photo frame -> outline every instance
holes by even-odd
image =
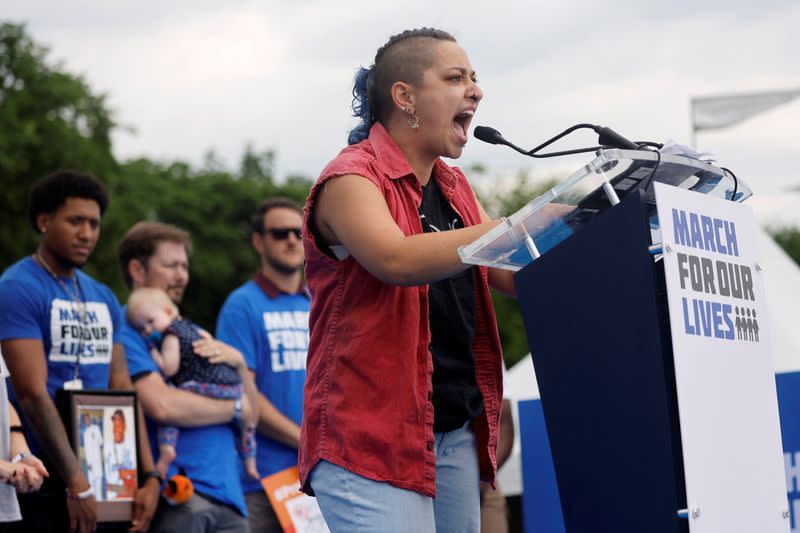
[[[91,485],[97,504],[97,522],[123,522],[132,520],[133,501],[138,485],[138,417],[136,395],[131,391],[62,391],[62,410],[72,446],[79,460],[84,474]]]

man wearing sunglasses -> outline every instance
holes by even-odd
[[[257,469],[264,477],[297,465],[297,459],[309,333],[308,324],[310,298],[306,290],[302,275],[304,254],[301,236],[302,210],[295,200],[283,197],[273,197],[262,203],[253,213],[251,243],[260,259],[259,269],[253,279],[238,288],[229,295],[219,314],[216,333],[220,340],[236,348],[245,356],[248,366],[254,374],[258,390]],[[242,476],[251,531],[280,533],[282,529],[260,483]]]

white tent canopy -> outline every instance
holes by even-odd
[[[794,262],[774,241],[767,233],[761,230],[759,244],[759,263],[764,269],[765,286],[769,316],[771,350],[776,373],[792,372],[800,370],[800,315],[797,311],[797,301],[800,296],[800,269]]]

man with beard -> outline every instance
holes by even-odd
[[[257,466],[260,475],[267,476],[296,465],[308,343],[308,320],[310,299],[302,278],[304,255],[301,237],[302,213],[300,206],[290,198],[274,197],[263,202],[252,216],[251,244],[260,258],[260,266],[254,278],[231,293],[220,311],[217,326],[218,338],[241,351],[254,375],[258,389]],[[281,527],[260,483],[242,476],[242,481],[248,508],[250,527],[253,532],[282,532]]]
[[[29,196],[29,223],[40,236],[38,250],[8,268],[0,278],[0,339],[13,386],[12,400],[19,408],[32,451],[46,459],[51,474],[39,493],[19,495],[23,519],[18,531],[59,532],[70,530],[85,533],[95,530],[97,511],[95,494],[70,443],[54,402],[57,390],[102,389],[132,390],[120,334],[122,321],[119,304],[109,288],[80,271],[94,249],[99,237],[101,218],[108,204],[108,195],[102,183],[94,177],[75,172],[59,171],[34,183]],[[159,483],[149,478],[144,480],[135,497],[132,528],[138,531],[147,530],[158,499]],[[154,468],[146,434],[141,430],[139,437],[142,467],[147,472]]]
[[[128,357],[130,373],[146,416],[150,437],[155,437],[157,424],[181,427],[180,436],[176,446],[177,458],[170,466],[168,478],[182,470],[194,484],[195,495],[181,506],[172,506],[162,499],[153,522],[153,531],[177,531],[195,533],[227,532],[247,532],[247,513],[238,472],[238,457],[236,449],[236,439],[231,421],[248,415],[242,412],[242,401],[214,399],[169,386],[162,376],[148,349],[148,342],[133,325],[124,322],[122,338]],[[124,278],[130,289],[149,287],[163,290],[176,305],[180,304],[189,279],[189,257],[191,242],[188,232],[174,226],[155,222],[138,222],[126,233],[119,245],[118,255]],[[192,345],[197,355],[221,359],[230,365],[236,357],[243,366],[242,356],[228,345],[206,336]],[[246,394],[255,399],[255,386],[246,370],[242,379]],[[157,449],[154,439],[151,446]]]

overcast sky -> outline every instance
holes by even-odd
[[[351,80],[358,65],[370,65],[376,50],[390,35],[407,28],[427,25],[445,28],[457,37],[476,68],[485,96],[473,124],[492,125],[517,144],[530,148],[578,121],[607,125],[631,139],[690,141],[689,97],[800,87],[797,31],[800,26],[800,3],[795,0],[681,0],[659,3],[635,1],[592,2],[575,0],[510,2],[430,1],[383,2],[358,0],[273,2],[269,1],[76,1],[4,0],[0,18],[28,23],[29,31],[72,71],[83,74],[95,91],[105,91],[120,123],[134,127],[135,133],[118,132],[114,138],[114,152],[121,158],[137,156],[198,162],[212,146],[227,164],[236,166],[245,143],[277,150],[277,175],[302,174],[314,177],[345,143],[347,131],[356,123],[349,115]],[[698,146],[712,151],[759,194],[769,196],[800,185],[800,174],[795,169],[800,151],[800,103],[800,98],[726,130],[699,134]],[[501,147],[485,145],[471,138],[459,165],[481,162],[490,169],[483,183],[527,168],[536,177],[575,170],[591,157],[586,155],[557,161],[530,160]],[[571,138],[564,147],[591,145],[596,139],[586,133]]]

